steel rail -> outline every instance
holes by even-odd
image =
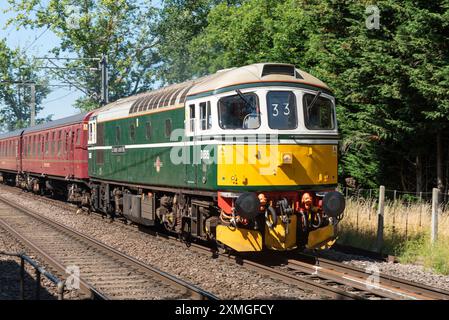
[[[56,230],[73,237],[79,239],[88,245],[112,257],[121,263],[125,263],[131,267],[160,280],[179,290],[189,294],[192,299],[205,300],[218,300],[216,296],[185,281],[177,278],[163,271],[145,264],[128,255],[122,253],[115,249],[88,236],[57,222],[44,217],[33,211],[10,201],[0,196],[0,201],[24,214],[37,220],[51,227]],[[23,236],[12,227],[0,218],[0,223],[4,228],[21,241],[33,251],[34,251],[62,274],[65,273],[66,268],[62,263],[40,248],[30,240]],[[110,299],[107,295],[101,292],[80,277],[80,287],[90,298],[103,299]]]
[[[426,300],[431,299],[449,300],[449,292],[438,288],[396,277],[382,273],[378,273],[372,270],[368,272],[360,268],[332,260],[319,257],[315,257],[316,261],[314,267],[296,259],[289,259],[287,264],[296,267],[307,267],[315,269],[318,268],[319,272],[346,283],[352,285],[362,288],[369,285],[373,293],[394,299],[422,299]],[[378,283],[374,281],[377,277]]]
[[[335,299],[346,300],[354,300],[363,299],[362,297],[347,291],[324,284],[318,283],[305,277],[300,277],[274,268],[265,264],[254,261],[248,258],[226,254],[222,254],[209,247],[194,243],[190,243],[188,248],[203,254],[210,254],[215,258],[226,260],[232,260],[237,264],[248,268],[282,281],[288,284],[292,284],[301,288],[307,289],[327,296]],[[178,240],[174,236],[172,240]]]

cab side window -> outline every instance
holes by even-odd
[[[200,126],[201,130],[208,130],[212,127],[211,114],[211,108],[210,101],[206,101],[208,102],[201,102],[199,108],[200,106]]]
[[[193,133],[195,130],[195,104],[191,104],[190,106],[189,104],[189,132]]]

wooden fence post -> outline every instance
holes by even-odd
[[[377,235],[377,239],[376,248],[379,253],[382,253],[383,243],[384,219],[384,210],[385,190],[385,186],[380,186],[379,193],[379,197],[378,210],[377,214],[378,216]]]
[[[433,244],[437,241],[438,235],[438,223],[439,203],[439,189],[437,188],[433,188],[432,193],[432,208],[431,229],[431,243]]]

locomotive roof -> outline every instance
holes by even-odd
[[[118,100],[103,107],[95,111],[92,115],[97,116],[97,121],[100,122],[128,117],[132,114],[150,113],[162,108],[166,109],[173,108],[183,107],[186,100],[233,90],[238,88],[259,86],[287,84],[294,86],[316,89],[321,89],[328,92],[330,91],[329,87],[323,82],[306,72],[296,68],[292,64],[270,63],[258,63],[237,68],[233,68],[222,70],[210,75],[161,88]]]

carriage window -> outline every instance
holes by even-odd
[[[146,122],[146,127],[145,125],[146,133],[146,139],[149,140],[151,139],[151,122],[147,121],[149,122]]]
[[[56,143],[57,143],[56,140],[56,133],[54,132],[52,132],[51,150],[51,154],[54,155],[56,155],[57,151],[56,153],[57,148]]]
[[[49,151],[49,134],[47,133],[45,137],[45,154],[48,155]]]
[[[190,132],[194,132],[195,118],[195,104],[191,104],[190,106],[189,104],[189,128]]]
[[[63,134],[64,138],[63,145],[63,149],[64,155],[67,155],[68,149],[69,134],[68,132],[64,132]]]
[[[61,131],[59,131],[58,134],[58,156],[60,156],[62,152],[62,138]]]
[[[334,129],[335,126],[334,111],[332,102],[328,99],[323,97],[318,97],[313,105],[310,108],[310,105],[316,96],[312,94],[305,94],[303,99],[305,119],[305,124],[308,129],[313,130],[329,130]]]
[[[165,133],[166,137],[170,137],[170,136],[172,129],[172,123],[171,119],[166,119],[165,122]]]
[[[133,141],[135,141],[135,126],[136,125],[132,124],[131,123],[129,132],[130,138]]]
[[[241,95],[234,95],[222,98],[219,100],[218,104],[219,124],[222,129],[257,129],[260,125],[260,113],[257,95],[253,93],[246,93]]]
[[[210,102],[208,101],[206,102],[204,102],[200,103],[200,122],[201,130],[207,130],[211,128],[212,127],[211,114],[211,109]]]
[[[268,122],[270,129],[281,129],[279,130],[293,129],[297,128],[297,123],[296,100],[295,95],[290,91],[270,91],[267,95]]]
[[[40,157],[43,153],[43,147],[44,137],[41,135],[39,135],[39,140],[38,153]]]
[[[121,134],[120,130],[121,131],[119,126],[116,126],[116,144],[119,144],[121,139]]]
[[[76,145],[78,146],[80,145],[81,135],[81,131],[82,130],[78,129],[76,131]]]

